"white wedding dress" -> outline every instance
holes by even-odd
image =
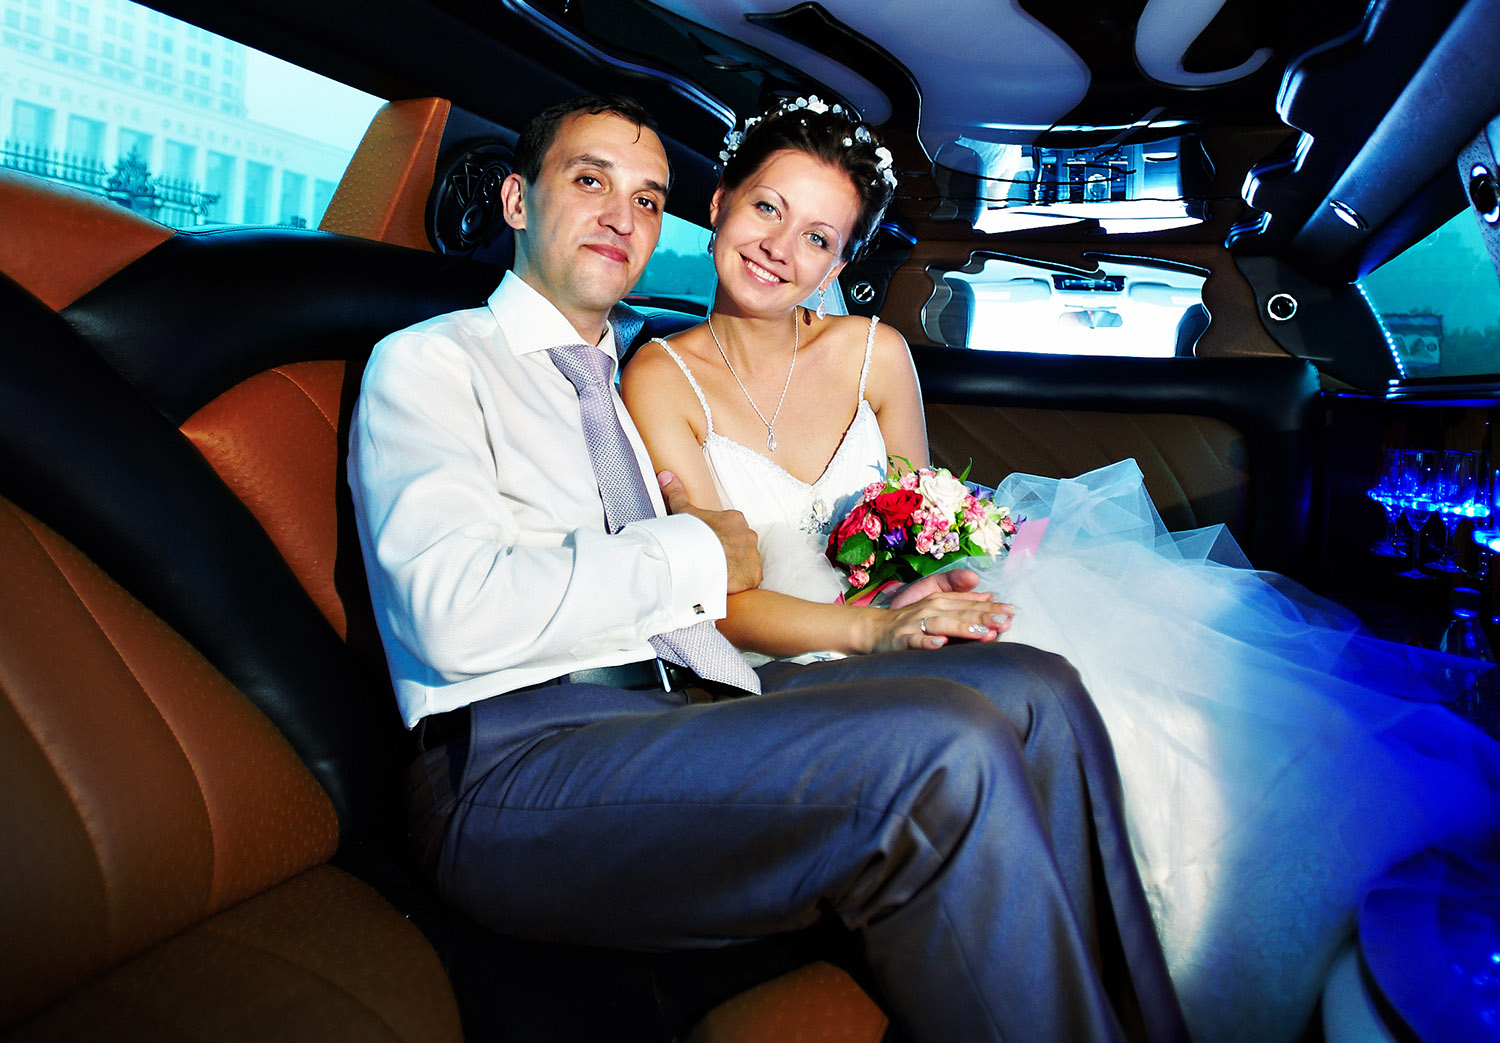
[[[1433,844],[1482,838],[1500,822],[1500,745],[1434,702],[1453,659],[1362,635],[1350,614],[1278,575],[1252,571],[1222,526],[1180,535],[1165,532],[1133,461],[1124,461],[1066,481],[1014,474],[1000,483],[995,498],[1024,520],[1011,555],[982,569],[982,586],[1018,608],[1007,639],[1063,653],[1078,668],[1106,723],[1119,763],[1134,852],[1191,1032],[1198,1041],[1298,1039],[1339,950],[1349,937],[1362,887],[1402,857]],[[826,472],[808,486],[760,454],[713,432],[710,407],[681,359],[675,355],[706,410],[709,433],[703,447],[723,505],[741,510],[760,537],[767,588],[823,602],[835,598],[845,587],[822,553],[830,527],[884,470],[885,448],[874,413],[863,400]]]

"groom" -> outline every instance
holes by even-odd
[[[438,317],[387,337],[373,350],[351,429],[349,473],[373,599],[401,710],[424,752],[413,768],[412,813],[427,865],[447,899],[481,922],[511,935],[633,948],[713,947],[803,927],[830,913],[859,935],[886,1009],[913,1041],[1181,1039],[1186,1035],[1131,859],[1108,739],[1075,673],[1061,658],[1007,642],[863,657],[804,667],[777,663],[753,674],[713,628],[730,594],[760,582],[755,537],[738,513],[696,510],[670,481],[665,504],[640,441],[611,384],[620,349],[609,313],[634,284],[657,242],[671,171],[650,117],[628,99],[585,98],[543,112],[523,131],[501,199],[516,240],[514,266],[484,307]]]

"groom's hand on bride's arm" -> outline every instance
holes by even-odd
[[[669,514],[688,514],[698,518],[710,527],[723,546],[728,568],[727,592],[731,594],[758,587],[762,578],[761,562],[756,534],[748,526],[742,513],[738,511],[717,511],[698,508],[691,503],[681,480],[669,471],[661,471],[657,476]]]

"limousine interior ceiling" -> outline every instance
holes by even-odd
[[[895,217],[912,228],[945,217],[944,238],[965,234],[955,217],[969,217],[976,237],[1011,227],[1030,238],[1083,236],[1100,230],[1093,220],[1005,223],[989,213],[1013,205],[1077,203],[1042,184],[1120,157],[1110,151],[1135,147],[1125,166],[1180,156],[1172,185],[1186,224],[1207,217],[1200,227],[1164,235],[1230,242],[1238,253],[1284,255],[1319,277],[1355,278],[1463,206],[1451,162],[1500,107],[1500,66],[1488,51],[1500,34],[1500,0],[1076,0],[1064,5],[1042,0],[834,0],[792,4],[779,0],[238,0],[156,0],[152,5],[385,98],[440,96],[478,117],[512,129],[544,102],[583,91],[620,91],[638,96],[660,120],[675,169],[674,211],[702,213],[716,178],[715,158],[726,130],[776,95],[814,94],[851,104],[885,129],[904,179]],[[1216,155],[1214,139],[1233,131],[1241,151]],[[1117,200],[1109,175],[1096,190]],[[1244,213],[1243,193],[1256,212],[1233,228]],[[1246,140],[1264,144],[1257,153],[1242,154]]]

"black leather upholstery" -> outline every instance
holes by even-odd
[[[500,270],[482,263],[324,233],[285,229],[237,229],[218,232],[177,234],[64,310],[63,315],[110,364],[176,424],[236,382],[281,363],[307,359],[364,359],[375,343],[388,333],[444,312],[481,305],[502,276]]]
[[[6,495],[69,539],[206,655],[280,728],[333,800],[346,835],[356,835],[392,802],[399,727],[384,684],[366,677],[303,590],[261,527],[174,425],[108,366],[72,328],[10,281],[0,277],[0,315],[7,331],[0,394],[0,486]]]
[[[333,800],[347,841],[388,818],[400,801],[396,786],[408,752],[384,676],[373,676],[324,620],[257,521],[177,429],[183,419],[234,384],[279,363],[309,359],[350,359],[357,369],[384,334],[444,311],[481,304],[501,274],[491,266],[316,232],[268,229],[175,235],[58,315],[6,279],[0,278],[0,320],[5,324],[5,379],[0,382],[0,479],[8,496],[63,534],[195,645],[280,728]]]
[[[1015,353],[988,353],[937,347],[913,347],[925,402],[1126,414],[1181,414],[1219,419],[1245,435],[1246,469],[1252,477],[1247,531],[1237,534],[1253,563],[1297,575],[1307,575],[1308,534],[1312,519],[1312,489],[1317,456],[1319,378],[1311,363],[1289,357],[1257,358],[1097,358]]]
[[[1110,411],[1189,413],[1219,418],[1243,430],[1290,432],[1305,428],[1319,387],[1316,370],[1309,362],[1290,358],[1146,359],[964,351],[949,348],[913,346],[913,353],[921,378],[924,399],[948,403],[974,403]]]

